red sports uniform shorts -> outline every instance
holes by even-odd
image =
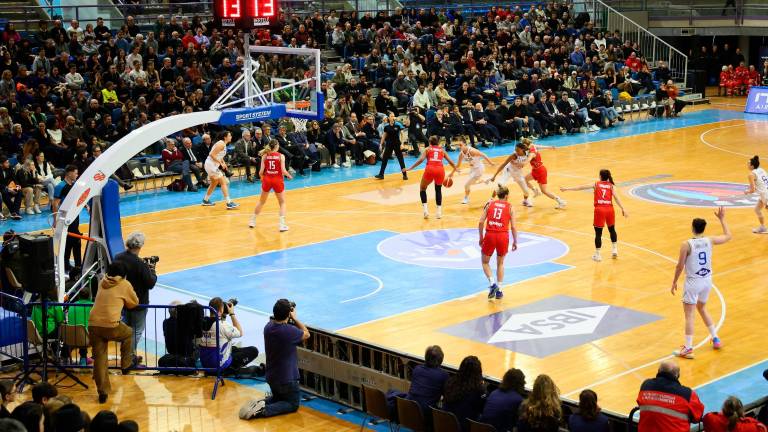
[[[445,169],[441,167],[437,168],[426,167],[424,174],[424,179],[429,183],[433,182],[437,185],[443,186],[442,185],[445,178]]]
[[[504,232],[498,231],[486,231],[481,248],[482,254],[485,256],[492,256],[494,252],[499,256],[504,256],[508,253],[509,245],[509,232],[505,231]]]
[[[531,174],[534,180],[540,184],[547,184],[547,170],[545,166],[540,166],[540,167],[532,169]]]
[[[603,228],[606,224],[609,226],[615,226],[615,212],[613,206],[598,206],[594,208],[594,219],[593,226],[599,228]]]
[[[284,181],[280,178],[272,178],[265,176],[262,179],[262,192],[266,193],[271,190],[277,193],[282,193],[284,190]]]

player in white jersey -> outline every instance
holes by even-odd
[[[518,185],[523,193],[524,197],[522,204],[527,207],[533,207],[533,200],[530,196],[531,191],[527,184],[524,171],[525,167],[528,162],[528,157],[517,155],[514,151],[498,170],[496,174],[487,181],[494,182],[494,190],[501,186],[506,186],[511,179]]]
[[[758,196],[758,201],[754,209],[757,215],[760,225],[758,228],[753,229],[753,233],[762,234],[768,233],[762,212],[763,208],[768,208],[768,173],[762,168],[760,168],[760,158],[756,155],[750,159],[748,166],[750,171],[749,178],[749,186],[745,193],[746,194],[756,193]]]
[[[680,349],[673,352],[675,356],[690,359],[694,359],[693,348],[694,314],[697,310],[708,329],[712,338],[713,348],[720,349],[722,344],[716,332],[715,325],[705,308],[712,285],[712,246],[727,243],[731,238],[731,234],[725,220],[725,209],[721,207],[714,213],[722,225],[723,235],[708,237],[703,236],[707,224],[704,219],[696,218],[692,221],[692,229],[694,237],[682,243],[672,285],[671,292],[673,296],[677,289],[677,281],[684,268],[686,275],[683,296],[683,305],[685,317],[685,343]]]
[[[463,162],[464,161],[470,164],[470,175],[464,187],[465,195],[462,201],[462,204],[468,204],[471,186],[477,183],[481,180],[485,167],[482,160],[486,160],[491,166],[495,165],[484,153],[477,149],[468,145],[463,139],[459,139],[460,149],[460,154],[456,166],[457,171]]]
[[[202,202],[202,206],[212,206],[215,204],[209,200],[217,185],[220,185],[226,204],[228,210],[239,208],[239,205],[230,199],[228,186],[229,182],[223,171],[227,169],[227,165],[224,159],[227,151],[226,147],[231,142],[232,136],[231,132],[226,131],[221,134],[220,140],[213,145],[205,162],[204,167],[210,180],[210,184]]]

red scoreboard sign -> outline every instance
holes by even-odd
[[[224,29],[229,28],[248,29],[265,26],[269,25],[277,15],[277,9],[276,0],[214,0],[214,15],[218,24]]]

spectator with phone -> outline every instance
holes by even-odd
[[[0,156],[0,193],[2,196],[2,201],[4,202],[10,213],[10,217],[15,220],[22,220],[21,216],[19,215],[22,199],[21,187],[16,184],[15,177],[8,158],[4,156]]]

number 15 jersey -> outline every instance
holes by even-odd
[[[685,262],[686,277],[696,279],[711,279],[712,273],[712,266],[711,262],[712,252],[712,242],[710,238],[706,237],[694,238],[687,241],[691,250]]]

